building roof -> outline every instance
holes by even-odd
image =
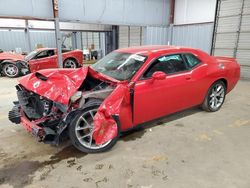
[[[51,50],[55,50],[57,48],[49,48],[45,47],[43,48],[39,48],[34,50],[38,51]]]

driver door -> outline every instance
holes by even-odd
[[[55,68],[57,68],[57,56],[55,54],[54,50],[44,50],[37,54],[33,59],[29,61],[29,65],[32,72],[42,69]]]
[[[170,55],[162,56],[157,59],[151,64],[146,72],[142,75],[141,79],[136,82],[134,90],[134,125],[136,125],[149,121],[180,110],[185,108],[185,101],[183,95],[189,92],[188,88],[187,83],[190,77],[190,73],[187,66],[185,62],[180,54]],[[167,74],[164,80],[157,80],[152,78],[153,73],[157,71],[161,71]]]

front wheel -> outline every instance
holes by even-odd
[[[223,81],[218,81],[214,83],[209,89],[205,99],[202,105],[202,107],[205,111],[212,112],[218,111],[220,109],[224,102],[226,93],[226,87]]]
[[[72,122],[70,123],[69,128],[69,136],[72,143],[77,149],[83,152],[90,153],[104,152],[112,148],[115,144],[118,138],[118,136],[115,138],[108,141],[107,142],[100,145],[96,144],[94,139],[93,138],[93,119],[97,111],[97,110],[101,103],[99,102],[92,102],[92,104],[88,107],[78,112]]]
[[[10,78],[14,78],[20,75],[20,70],[16,65],[11,63],[8,63],[3,66],[3,70],[2,70],[4,75]]]

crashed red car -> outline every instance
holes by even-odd
[[[196,49],[166,46],[142,46],[116,50],[105,57],[90,67],[85,67],[77,69],[57,69],[43,70],[28,75],[21,79],[16,87],[17,91],[18,101],[14,102],[15,106],[9,113],[9,119],[15,123],[20,123],[30,132],[46,143],[58,144],[62,135],[68,135],[73,145],[78,149],[84,152],[100,152],[111,148],[116,142],[119,137],[120,133],[142,125],[146,122],[195,106],[201,106],[205,111],[214,112],[220,109],[225,99],[226,94],[232,90],[239,79],[240,73],[240,65],[232,58],[210,56],[206,53]]]
[[[38,70],[52,68],[58,68],[57,61],[57,50],[54,48],[40,48],[31,52],[26,56],[19,55],[15,54],[5,53],[7,52],[0,53],[0,71],[4,75],[11,78],[16,77],[22,74],[24,75],[30,72],[34,72]],[[83,63],[83,54],[81,50],[72,50],[74,51],[63,49],[62,52],[63,67],[66,68],[74,68],[81,67]]]
[[[5,52],[1,51],[0,54],[0,75],[3,75],[8,76],[9,74],[13,74],[14,72],[18,73],[17,72],[21,73],[21,67],[25,66],[18,63],[24,60],[24,56],[20,54],[11,53],[9,52]]]

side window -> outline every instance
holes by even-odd
[[[35,59],[37,59],[44,58],[49,56],[48,53],[49,50],[44,50],[46,51],[43,51],[38,54],[37,54]]]
[[[184,71],[188,69],[186,65],[181,56],[182,55],[177,54],[175,55],[171,55],[163,56],[154,61],[147,71],[145,72],[143,77],[146,78],[147,78],[151,77],[153,73],[157,71],[161,71],[167,74],[171,74]]]
[[[48,50],[48,56],[52,56],[56,54],[55,53],[54,50]]]
[[[185,54],[185,55],[187,62],[189,68],[192,68],[201,63],[201,62],[197,57],[192,54]]]

